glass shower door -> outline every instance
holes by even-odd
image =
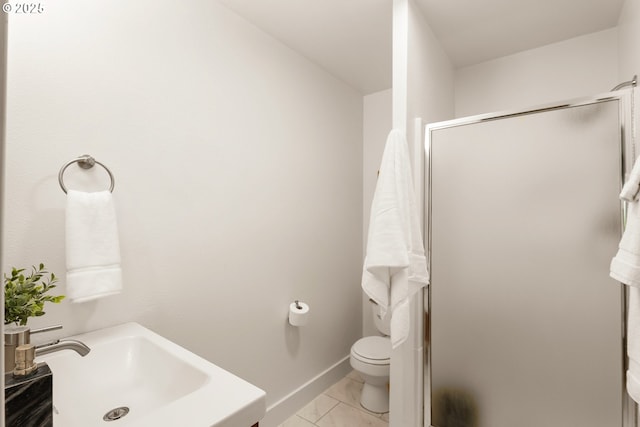
[[[619,242],[621,226],[621,206],[618,198],[621,182],[621,130],[618,98],[479,120],[459,120],[429,127],[428,228],[431,282],[429,293],[429,327],[431,425],[438,427],[622,427],[623,385],[623,307],[622,286],[609,277],[609,264]]]

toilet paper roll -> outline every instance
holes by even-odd
[[[309,314],[309,307],[306,303],[302,302],[292,302],[289,307],[289,323],[293,326],[304,326],[308,322]]]

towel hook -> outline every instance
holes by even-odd
[[[92,156],[85,154],[66,163],[62,166],[59,172],[58,176],[58,180],[61,187],[65,194],[67,194],[67,189],[64,184],[63,177],[65,171],[70,165],[77,162],[79,167],[86,170],[92,168],[96,164],[100,165],[105,169],[109,176],[110,180],[110,187],[108,191],[113,192],[115,181],[114,177],[111,171],[102,163],[94,159]]]

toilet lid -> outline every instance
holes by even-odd
[[[358,355],[364,358],[372,360],[386,360],[390,358],[391,348],[390,338],[386,337],[374,336],[369,336],[359,340],[353,345],[352,350]]]

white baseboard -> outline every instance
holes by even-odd
[[[260,422],[260,427],[277,427],[285,421],[321,393],[348,374],[352,369],[349,362],[349,356],[347,356],[299,387],[267,408],[266,415]]]

